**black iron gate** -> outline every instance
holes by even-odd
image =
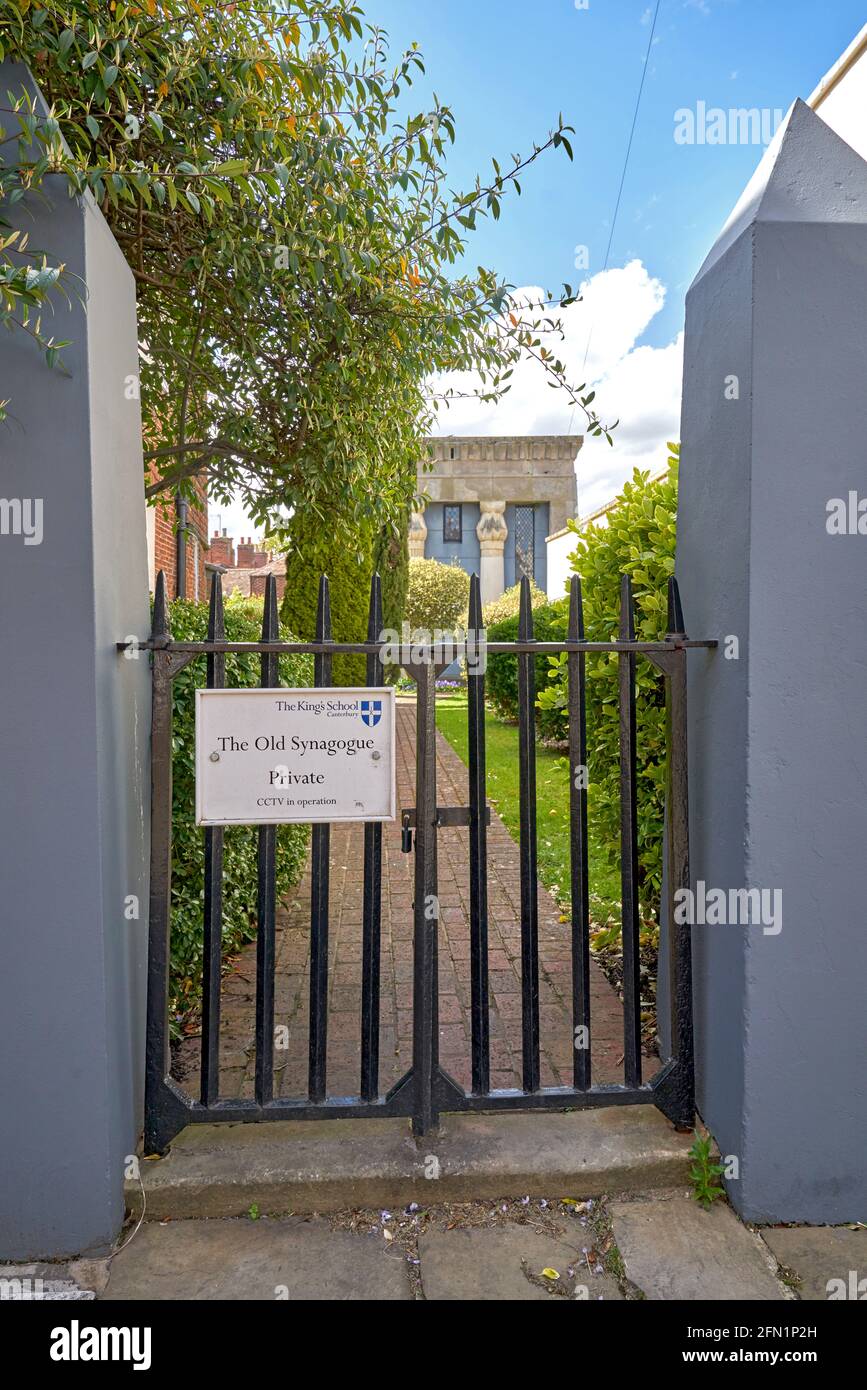
[[[379,1088],[380,945],[382,825],[365,824],[359,1089],[356,1096],[329,1096],[326,1073],[330,827],[312,827],[309,1058],[307,1096],[274,1097],[273,1075],[276,908],[275,871],[276,826],[258,827],[258,860],[255,1097],[229,1099],[219,1094],[219,1046],[223,830],[206,827],[201,1075],[198,1100],[188,1096],[170,1075],[168,1010],[170,943],[173,679],[191,660],[206,656],[208,688],[224,686],[227,653],[260,654],[262,687],[277,687],[280,654],[313,653],[316,687],[328,687],[334,654],[365,654],[368,686],[382,684],[384,646],[379,577],[372,581],[366,642],[332,642],[328,582],[321,579],[315,642],[280,642],[275,577],[267,579],[261,642],[235,643],[225,641],[220,576],[213,577],[207,642],[172,642],[163,574],[158,575],[150,649],[153,661],[151,871],[147,1027],[145,1152],[158,1153],[187,1123],[386,1116],[410,1117],[417,1136],[435,1129],[441,1112],[579,1108],[653,1103],[681,1128],[695,1119],[690,926],[676,924],[672,906],[676,889],[689,886],[686,702],[686,650],[717,643],[687,640],[676,582],[670,580],[668,635],[662,642],[636,642],[630,581],[623,576],[619,635],[610,642],[585,642],[579,580],[572,579],[567,640],[553,643],[534,642],[529,582],[523,579],[518,642],[486,643],[478,578],[471,579],[468,632],[465,644],[404,646],[393,656],[417,682],[416,804],[403,813],[404,848],[414,845],[413,1059],[411,1069],[384,1095]],[[572,1086],[541,1086],[534,706],[536,656],[564,653],[568,663],[569,769],[586,768],[585,657],[601,652],[616,654],[619,662],[624,1085],[593,1085],[590,1045],[575,1046]],[[517,658],[519,692],[522,1089],[491,1091],[488,969],[487,826],[484,701],[486,655],[509,652]],[[650,1081],[643,1079],[640,1017],[635,668],[638,657],[651,661],[665,676],[668,737],[667,782],[667,872],[671,1054]],[[472,1088],[466,1092],[439,1064],[437,834],[443,824],[466,824],[469,831]],[[469,804],[467,808],[437,808],[435,703],[437,674],[460,656],[467,657],[468,680]],[[576,1038],[590,1039],[590,926],[586,783],[570,775],[572,1020]]]

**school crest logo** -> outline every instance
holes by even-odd
[[[370,727],[374,727],[380,722],[382,715],[382,704],[381,700],[361,700],[361,716],[364,723]]]

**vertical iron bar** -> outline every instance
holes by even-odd
[[[588,821],[585,656],[583,652],[569,654],[567,658],[568,686],[570,788],[570,855],[572,943],[573,1039],[574,1055],[573,1076],[575,1088],[588,1089],[591,1083],[590,1016],[590,931],[588,841]],[[568,640],[578,642],[585,640],[581,580],[574,574],[570,586]]]
[[[679,1070],[677,1125],[690,1129],[694,1123],[695,1103],[691,929],[690,922],[678,923],[675,916],[675,895],[678,889],[690,888],[687,729],[687,651],[682,647],[676,654],[676,666],[667,683],[668,781],[668,848],[667,881],[669,948],[669,985],[671,1016],[671,1049]],[[672,576],[669,581],[668,636],[686,638],[686,633],[677,582]]]
[[[467,659],[468,711],[469,813],[471,985],[472,1090],[474,1094],[486,1094],[490,1089],[490,1047],[486,817],[485,660],[479,649],[484,637],[479,577],[473,573],[470,582],[468,640],[476,649]]]
[[[529,1092],[538,1090],[540,1086],[538,948],[538,896],[536,828],[535,705],[535,656],[531,653],[520,653],[518,657],[520,812],[520,883],[521,905],[523,1089]],[[534,641],[530,584],[527,576],[522,576],[520,593],[519,642]]]
[[[438,1113],[434,1099],[434,1087],[437,1050],[435,1001],[438,985],[436,978],[436,945],[438,912],[436,866],[436,825],[435,670],[432,657],[428,660],[423,659],[413,668],[417,683],[416,742],[416,824],[414,900],[413,1131],[418,1137],[428,1133],[437,1125]]]
[[[256,985],[256,1049],[255,1096],[258,1104],[265,1105],[273,1099],[274,1004],[276,925],[276,825],[260,825],[258,833],[257,956]],[[279,627],[275,576],[269,574],[266,579],[262,631],[262,642],[275,642],[279,640]],[[274,689],[280,680],[277,653],[263,653],[261,657],[261,687]]]
[[[626,1086],[641,1085],[640,981],[637,827],[635,653],[620,653],[619,658],[620,781],[621,823],[621,881],[624,1024],[624,1077]],[[634,614],[631,581],[627,574],[622,574],[621,581],[619,637],[622,642],[635,641]]]
[[[312,828],[311,857],[311,919],[309,1053],[308,1094],[312,1102],[324,1101],[326,1093],[328,981],[329,890],[330,872],[330,825],[316,823]],[[319,587],[315,638],[317,642],[330,641],[332,637],[329,580],[322,574]],[[332,678],[332,656],[317,653],[314,658],[314,684],[317,688],[330,686]]]
[[[362,937],[362,1022],[361,1045],[361,1099],[368,1102],[377,1098],[379,1085],[380,961],[382,858],[382,824],[366,822],[364,826],[364,871]],[[371,581],[367,640],[374,643],[382,640],[383,619],[380,576],[375,572]],[[370,653],[367,658],[366,680],[369,687],[378,687],[384,684],[384,669],[379,654]]]
[[[206,827],[204,833],[205,862],[204,902],[203,986],[200,1099],[203,1105],[208,1106],[217,1101],[219,1094],[219,1043],[221,990],[222,886],[224,831],[222,827]],[[214,572],[211,587],[208,632],[208,641],[213,642],[225,640],[225,633],[221,574]],[[224,654],[210,652],[207,657],[207,689],[222,689],[225,685],[226,658]]]
[[[160,1088],[170,1069],[168,1019],[168,976],[170,944],[172,788],[172,692],[171,657],[167,651],[154,649],[152,660],[151,795],[151,831],[146,1043],[145,1114],[145,1152],[159,1152],[162,1147],[159,1107]],[[152,632],[153,641],[165,646],[170,639],[164,572],[159,571],[155,587]]]

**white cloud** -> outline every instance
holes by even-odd
[[[635,466],[656,470],[665,463],[667,440],[679,438],[683,337],[662,348],[638,345],[640,338],[665,302],[665,288],[637,258],[622,267],[598,273],[582,285],[582,301],[559,313],[566,339],[551,346],[565,364],[570,381],[585,381],[597,391],[593,407],[605,423],[619,419],[612,447],[603,439],[586,438],[577,463],[579,512],[584,515],[614,497]],[[510,393],[497,405],[463,399],[440,411],[437,433],[473,435],[546,434],[583,433],[585,421],[580,409],[574,411],[563,393],[550,390],[541,366],[527,359],[515,369]],[[471,374],[453,374],[437,381],[437,388],[473,389],[476,384]],[[536,286],[517,290],[517,298],[540,299],[543,292]]]

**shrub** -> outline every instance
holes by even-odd
[[[507,590],[498,598],[485,605],[483,609],[483,620],[486,628],[490,628],[520,613],[520,581]],[[531,595],[531,605],[534,611],[547,604],[547,595],[531,579],[530,583]]]
[[[325,573],[329,580],[332,633],[334,641],[357,642],[366,640],[367,632],[371,575],[373,571],[373,545],[370,533],[362,528],[355,532],[352,543],[347,542],[342,532],[333,531],[322,522],[305,517],[289,527],[289,548],[286,558],[286,583],[280,618],[303,641],[312,641],[315,637],[320,576]],[[366,681],[366,661],[362,655],[337,655],[332,662],[332,681],[335,686],[365,685]]]
[[[200,1001],[203,949],[204,867],[204,830],[195,824],[195,688],[205,685],[204,658],[196,658],[175,677],[173,684],[173,765],[170,1014],[175,1032],[179,1018]],[[255,935],[258,836],[256,827],[231,826],[224,829],[224,856],[222,946],[224,960]],[[290,825],[277,828],[276,880],[278,899],[299,880],[306,859],[307,826]],[[224,601],[227,641],[260,641],[263,600],[232,596]],[[177,599],[170,606],[171,633],[176,640],[201,641],[207,637],[208,605]],[[230,686],[256,686],[261,678],[259,656],[228,655],[226,661],[226,683]],[[304,687],[312,684],[312,657],[302,655],[280,657],[279,670],[281,684]],[[281,640],[293,640],[288,630],[281,628]]]
[[[307,518],[289,524],[289,545],[286,560],[286,585],[281,611],[282,621],[303,640],[314,640],[320,576],[326,574],[329,580],[333,640],[359,643],[367,638],[371,578],[375,571],[380,572],[384,628],[399,630],[405,612],[409,565],[406,528],[402,533],[356,526],[348,542],[345,531]],[[338,655],[333,658],[332,677],[334,686],[366,685],[366,658],[361,655]]]
[[[384,529],[380,532],[374,548],[373,567],[380,575],[383,613],[383,627],[399,632],[406,615],[409,586],[409,552],[408,548],[409,510],[405,509],[402,528],[398,533]],[[398,674],[396,669],[391,674],[394,679]]]
[[[414,633],[418,630],[452,632],[462,625],[462,617],[467,611],[469,599],[469,575],[456,563],[447,565],[432,559],[413,558],[409,562],[409,589],[406,607],[406,619]]]
[[[518,720],[518,661],[514,655],[490,653],[487,664],[486,695],[501,716],[510,720]],[[568,626],[568,599],[559,599],[552,603],[545,603],[534,609],[534,638],[539,641],[555,642],[565,640]],[[544,738],[562,738],[565,733],[560,709],[549,710],[539,706],[537,701],[536,722],[539,733]],[[513,642],[518,640],[519,616],[512,615],[488,627],[487,638],[489,642]],[[535,659],[536,696],[546,687],[553,673],[548,656],[541,655]]]
[[[575,523],[568,523],[580,538],[569,565],[581,576],[586,636],[588,641],[610,641],[618,631],[620,579],[624,571],[632,577],[637,639],[659,640],[667,630],[667,580],[674,570],[679,446],[671,445],[668,473],[652,483],[649,474],[636,470],[607,516],[607,526],[592,525],[580,533]],[[643,657],[636,661],[638,839],[642,900],[646,913],[657,913],[661,886],[666,750],[663,676]],[[619,862],[620,807],[619,775],[618,659],[615,653],[586,659],[588,763],[594,814],[612,864]],[[565,730],[567,690],[566,657],[550,658],[550,679],[538,696],[541,707]]]

